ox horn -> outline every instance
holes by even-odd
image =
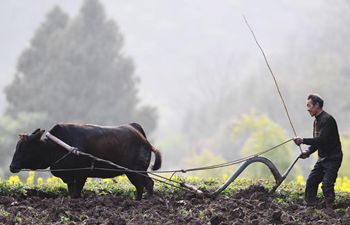
[[[45,131],[46,130],[42,130],[39,128],[35,130],[29,137],[29,139],[30,141],[35,140],[40,140],[41,137]]]

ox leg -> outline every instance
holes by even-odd
[[[149,198],[153,196],[153,191],[154,181],[149,177],[147,173],[144,174],[148,177],[144,177],[146,190],[147,190],[147,197]]]
[[[87,178],[76,178],[67,183],[69,192],[69,194],[71,197],[72,198],[80,198],[81,196],[81,192],[85,183],[86,179]]]
[[[132,173],[128,173],[126,174],[131,183],[136,187],[136,200],[141,200],[144,188],[144,181],[143,176],[137,175],[139,174]]]

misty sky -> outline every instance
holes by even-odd
[[[226,74],[225,82],[234,85],[239,85],[240,79],[249,73],[253,67],[263,63],[263,59],[248,30],[242,18],[243,14],[247,17],[265,51],[273,67],[274,59],[279,58],[279,53],[288,49],[290,42],[302,42],[307,33],[316,29],[318,25],[315,19],[311,22],[309,18],[316,17],[328,12],[328,8],[316,0],[310,1],[292,0],[242,1],[174,0],[100,0],[106,10],[107,18],[115,20],[125,38],[125,54],[133,58],[136,65],[136,74],[141,78],[140,89],[140,96],[144,102],[151,103],[159,108],[160,114],[160,128],[169,129],[169,121],[180,120],[183,113],[196,102],[201,100],[201,89],[211,85],[220,85],[220,76]],[[82,0],[54,0],[14,1],[6,0],[1,2],[0,11],[1,34],[0,49],[0,89],[10,82],[15,71],[17,58],[28,45],[35,31],[44,20],[46,13],[57,5],[74,18],[82,4]],[[5,99],[1,93],[0,104],[1,113],[5,107]],[[270,80],[267,69],[260,74]]]

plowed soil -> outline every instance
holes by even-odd
[[[350,199],[345,198],[335,204],[333,209],[318,207],[306,207],[302,200],[295,202],[276,202],[276,194],[270,196],[263,186],[250,186],[249,188],[241,190],[229,197],[221,195],[214,199],[207,197],[184,193],[175,195],[158,193],[152,198],[138,201],[119,195],[97,195],[91,192],[84,192],[81,199],[72,199],[67,196],[46,196],[42,193],[33,192],[21,197],[11,196],[0,196],[0,224],[121,224],[199,224],[211,224],[215,225],[234,224],[251,224],[255,225],[278,224],[333,224],[350,224]]]

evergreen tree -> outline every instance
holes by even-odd
[[[6,93],[8,104],[7,115],[15,116],[22,112],[38,112],[47,114],[47,120],[42,124],[49,126],[55,123],[67,121],[74,122],[95,123],[105,125],[115,125],[134,121],[143,124],[148,132],[155,129],[157,116],[155,107],[146,106],[140,107],[140,101],[137,95],[137,84],[139,80],[134,73],[134,64],[131,58],[125,56],[122,50],[123,44],[123,37],[114,21],[107,20],[102,5],[96,0],[86,0],[76,18],[71,19],[60,9],[56,7],[47,15],[46,20],[36,32],[31,42],[30,47],[23,52],[18,61],[17,72],[13,81],[6,89]]]
[[[40,28],[36,31],[35,35],[31,41],[29,48],[24,50],[18,60],[17,69],[13,82],[5,89],[8,104],[7,115],[17,115],[22,112],[27,111],[45,111],[46,105],[43,109],[41,103],[43,97],[42,95],[46,85],[51,85],[47,82],[52,76],[51,71],[54,66],[52,63],[57,59],[54,56],[54,50],[53,46],[55,42],[55,37],[61,36],[68,22],[68,17],[59,7],[55,7],[52,11],[47,14],[46,21],[41,24]]]

